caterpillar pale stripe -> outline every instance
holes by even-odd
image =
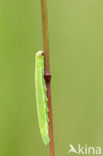
[[[47,90],[45,81],[44,76],[44,53],[42,51],[38,51],[36,54],[35,61],[35,82],[36,94],[37,110],[38,117],[39,123],[40,132],[44,143],[45,145],[49,144],[50,140],[49,135],[49,131],[48,124],[49,120],[48,115],[48,110],[49,112],[47,105],[47,101],[48,101],[46,93]]]

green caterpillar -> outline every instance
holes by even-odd
[[[49,112],[47,105],[47,101],[48,101],[46,93],[47,90],[45,81],[44,76],[44,53],[42,51],[38,51],[36,54],[35,65],[35,81],[36,93],[37,109],[39,123],[40,131],[43,141],[45,145],[49,144],[50,140],[49,135],[48,121],[49,123],[48,114],[48,110]]]

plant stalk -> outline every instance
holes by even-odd
[[[54,156],[54,145],[53,130],[53,126],[52,115],[52,111],[51,96],[51,89],[50,85],[51,79],[50,69],[49,56],[49,44],[48,29],[47,14],[46,0],[41,0],[41,5],[42,19],[42,23],[43,39],[43,43],[44,59],[44,75],[46,83],[47,91],[48,104],[49,114],[48,112],[49,120],[49,128],[50,144],[50,156]]]

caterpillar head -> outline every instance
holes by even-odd
[[[36,53],[36,57],[39,59],[43,59],[44,55],[44,52],[43,51],[39,51]]]

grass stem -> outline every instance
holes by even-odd
[[[49,123],[49,128],[50,144],[50,156],[54,156],[54,146],[53,131],[53,125],[52,114],[52,110],[51,95],[51,89],[50,84],[51,78],[50,69],[49,54],[49,44],[48,29],[47,14],[46,0],[41,0],[41,6],[42,18],[42,22],[43,38],[43,43],[44,59],[44,71],[45,69],[44,73],[45,81],[46,81],[47,91],[48,102],[49,114],[48,112],[49,120],[50,120]]]

